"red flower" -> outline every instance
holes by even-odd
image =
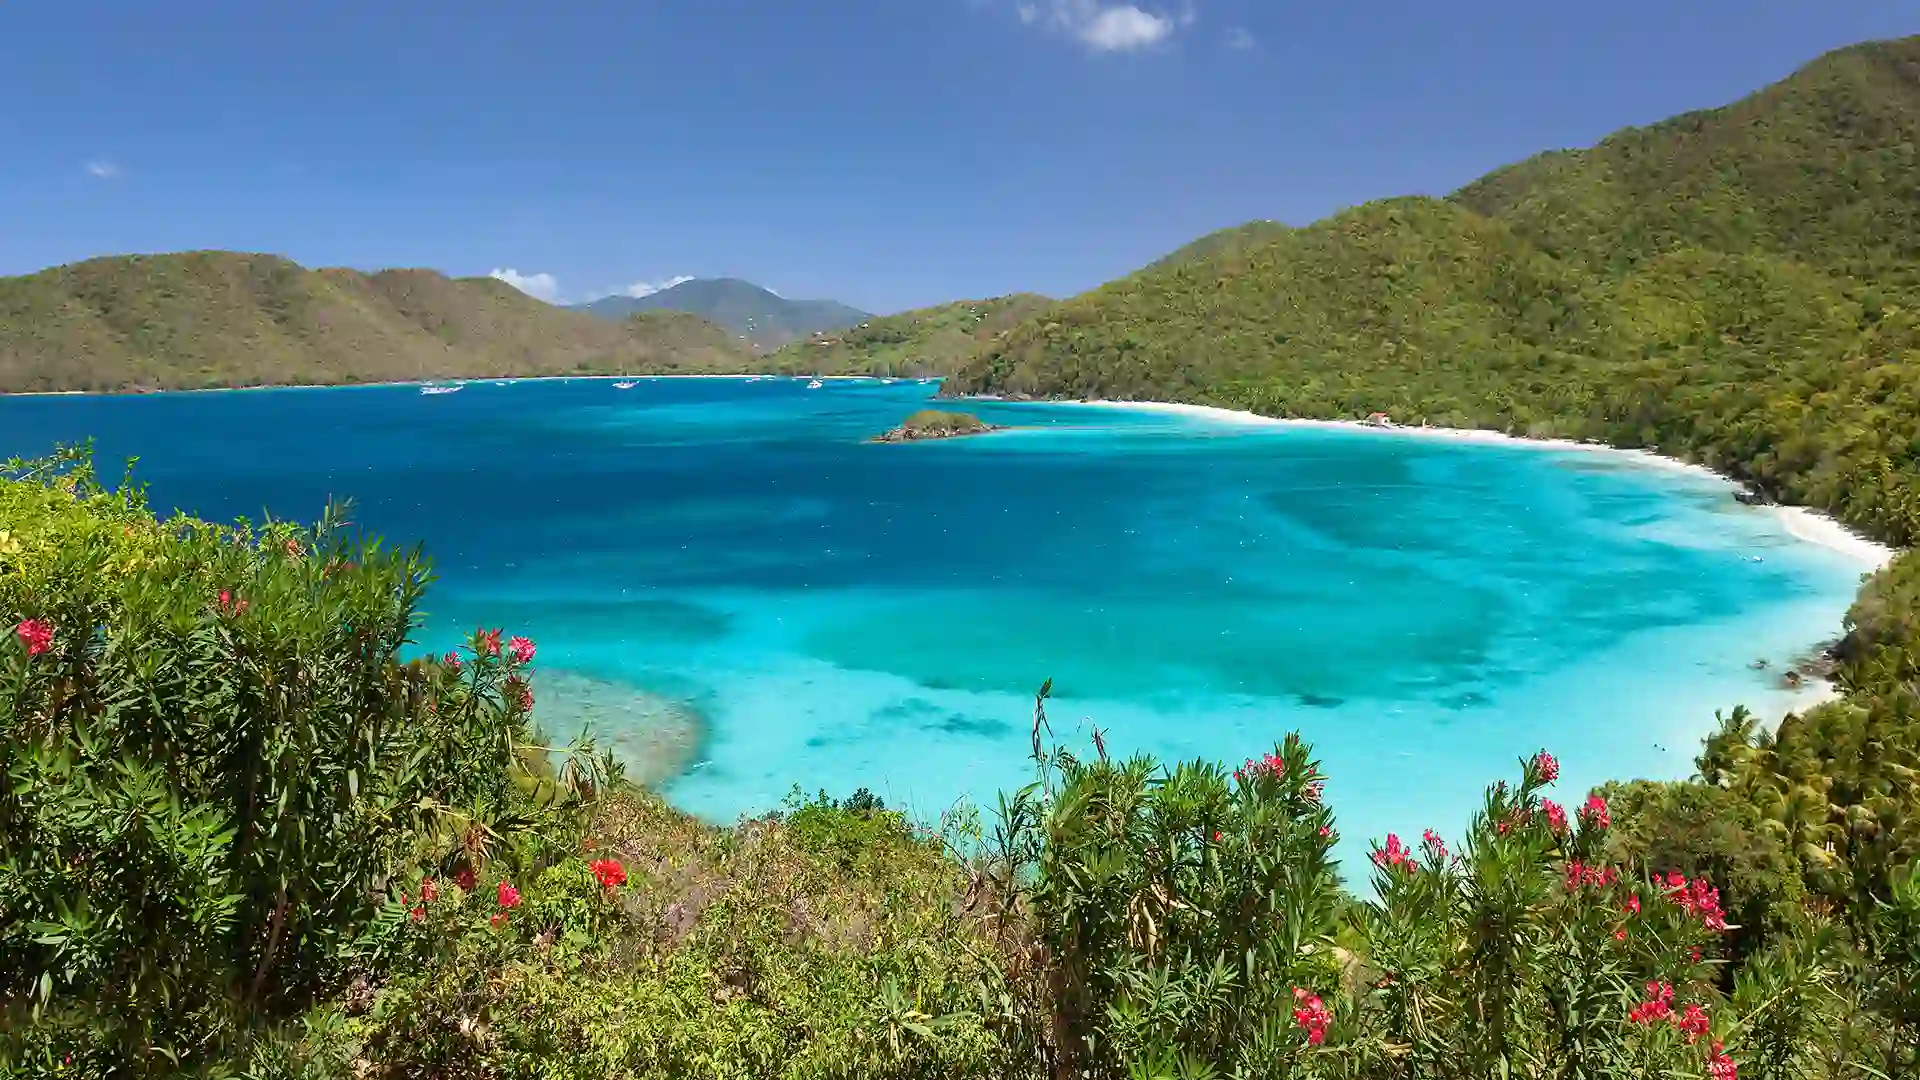
[[[1541,806],[1550,827],[1556,833],[1565,831],[1567,826],[1567,819],[1564,809],[1559,805],[1551,800],[1542,799]]]
[[[1222,838],[1222,834],[1219,830],[1212,833],[1212,841],[1215,843],[1219,843]]]
[[[476,631],[476,638],[475,653],[489,657],[499,657],[501,650],[501,630],[497,628],[487,631]]]
[[[1543,750],[1535,756],[1534,764],[1540,775],[1543,783],[1550,784],[1557,780],[1560,770],[1556,759],[1550,754]]]
[[[25,645],[29,657],[40,655],[50,648],[54,630],[50,624],[42,620],[28,619],[20,622],[16,628],[17,635]]]
[[[425,916],[425,912],[423,907],[415,907],[409,911],[409,916],[412,921],[419,922],[423,921]]]
[[[521,896],[518,890],[503,879],[499,884],[497,890],[497,898],[499,906],[503,909],[511,909],[521,904]]]
[[[1724,1054],[1722,1043],[1714,1042],[1712,1046],[1712,1052],[1707,1064],[1708,1080],[1737,1080],[1737,1070],[1734,1062]]]
[[[1323,825],[1318,830],[1319,835],[1324,838],[1331,837],[1332,831],[1330,827]]]
[[[1641,903],[1637,895],[1629,896],[1626,906],[1626,911],[1631,914],[1639,914],[1641,911]]]
[[[438,900],[438,887],[433,877],[426,877],[421,884],[421,899],[423,903],[430,903]]]
[[[460,657],[456,651],[450,650],[442,657],[442,662],[444,667],[453,672],[459,672],[462,667],[462,662]]]
[[[1236,780],[1245,782],[1267,776],[1278,777],[1284,773],[1285,764],[1283,758],[1274,753],[1269,753],[1258,759],[1247,759],[1241,768],[1235,771]]]
[[[1687,1004],[1681,1014],[1672,1018],[1673,1026],[1686,1035],[1689,1044],[1697,1043],[1698,1039],[1706,1035],[1710,1028],[1710,1021],[1703,1007],[1698,1004]]]
[[[1616,941],[1625,941],[1628,936],[1627,930],[1623,927],[1615,931],[1613,936]]]
[[[1569,860],[1565,868],[1565,878],[1566,888],[1570,891],[1577,891],[1583,887],[1603,888],[1612,885],[1617,878],[1616,872],[1610,867],[1601,867],[1589,866],[1577,860]]]
[[[1606,801],[1599,794],[1591,794],[1587,800],[1581,811],[1581,817],[1593,825],[1603,828],[1610,827],[1611,821]]]
[[[1317,1046],[1324,1043],[1327,1029],[1331,1021],[1331,1014],[1319,997],[1302,988],[1294,987],[1293,992],[1297,1007],[1292,1011],[1296,1024],[1307,1032],[1308,1044]]]
[[[1437,861],[1445,861],[1447,854],[1447,848],[1442,838],[1431,829],[1423,830],[1423,843],[1435,856]]]
[[[515,663],[522,664],[530,662],[535,654],[535,645],[531,640],[523,636],[515,636],[508,641],[507,647]]]
[[[221,590],[218,595],[217,602],[217,608],[222,615],[237,615],[246,611],[249,603],[243,599],[236,600],[229,590]]]
[[[1404,846],[1396,834],[1387,835],[1385,846],[1374,851],[1372,859],[1376,865],[1384,869],[1399,868],[1411,871],[1416,867],[1409,851]]]
[[[453,879],[463,892],[471,894],[474,890],[476,883],[476,876],[474,871],[471,867],[463,866],[454,874]]]
[[[1673,990],[1670,984],[1659,982],[1650,982],[1645,985],[1649,999],[1629,1011],[1628,1019],[1632,1022],[1644,1025],[1649,1025],[1658,1020],[1666,1019],[1671,1016],[1671,1005]]]
[[[506,912],[498,912],[491,916],[489,920],[490,925],[496,929],[503,927],[508,923],[508,916]]]
[[[595,860],[590,865],[591,872],[603,888],[611,889],[625,883],[627,879],[627,874],[623,866],[614,859]]]

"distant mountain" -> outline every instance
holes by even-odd
[[[754,359],[734,335],[695,317],[661,311],[614,323],[544,304],[490,278],[453,279],[428,270],[390,270],[369,274],[347,269],[309,270],[278,256],[209,251],[99,258],[0,281],[0,392],[71,390],[102,391],[604,373],[737,372],[752,368]]]
[[[577,309],[606,318],[622,319],[638,311],[661,310],[680,311],[698,315],[741,336],[758,351],[769,352],[814,333],[856,325],[872,316],[855,308],[829,300],[790,300],[752,283],[732,278],[695,279],[643,297],[612,296],[581,305]]]
[[[985,300],[959,301],[889,316],[877,316],[837,332],[823,332],[785,346],[763,362],[773,370],[792,373],[823,374],[857,374],[918,377],[948,375],[973,354],[1022,321],[1054,303],[1047,297],[1026,293]]]

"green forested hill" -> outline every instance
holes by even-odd
[[[342,269],[310,270],[276,256],[219,252],[97,258],[22,277],[0,279],[0,392],[193,388],[264,384],[332,383],[462,377],[746,369],[751,357],[731,335],[692,316],[657,312],[619,323],[551,307],[492,279],[452,279],[427,270],[391,270],[368,274]]]
[[[1292,416],[1359,416],[1379,409],[1404,420],[1600,438],[1693,456],[1752,479],[1772,493],[1836,510],[1846,521],[1903,544],[1920,534],[1920,404],[1915,398],[1920,282],[1920,37],[1843,49],[1737,104],[1618,134],[1592,150],[1549,154],[1494,173],[1447,200],[1397,198],[1251,242],[1217,244],[1199,258],[1172,258],[1047,310],[979,353],[949,383],[946,391],[1194,400]]]
[[[793,373],[856,374],[915,377],[946,375],[996,337],[1052,303],[1047,297],[1022,293],[986,300],[957,302],[871,319],[845,330],[821,332],[786,346],[765,360],[774,370]]]
[[[1688,113],[1645,128],[1622,131],[1590,149],[1545,154],[1497,171],[1461,190],[1453,199],[1481,214],[1498,217],[1549,253],[1605,271],[1620,269],[1661,253],[1692,247],[1724,252],[1775,254],[1863,273],[1891,274],[1909,284],[1920,255],[1920,37],[1853,46],[1821,57],[1788,79],[1724,108]]]

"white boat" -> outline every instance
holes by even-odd
[[[616,389],[622,390],[626,390],[634,388],[638,382],[630,381],[621,381],[613,384]]]
[[[809,382],[807,386],[808,389],[816,389],[821,388],[824,384],[821,380],[816,378]]]
[[[451,393],[456,392],[463,388],[463,384],[454,384],[452,385],[430,385],[422,386],[420,393],[430,395]]]

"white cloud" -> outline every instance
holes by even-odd
[[[84,170],[91,176],[97,179],[114,179],[123,175],[123,169],[112,161],[104,160],[96,160],[87,163]]]
[[[636,282],[618,290],[618,294],[634,298],[642,298],[674,287],[695,279],[692,275],[677,275],[657,282]]]
[[[1041,24],[1077,39],[1094,52],[1129,52],[1151,47],[1168,39],[1179,29],[1192,25],[1198,19],[1193,3],[1186,4],[1177,15],[1161,10],[1152,10],[1130,3],[1118,3],[1105,0],[1024,0],[1015,7],[1020,20],[1027,25]]]
[[[523,275],[511,268],[496,268],[487,275],[499,280],[528,295],[549,303],[558,303],[560,295],[559,281],[550,273],[538,273]]]
[[[583,302],[590,303],[594,301],[614,296],[637,298],[646,297],[695,279],[693,275],[677,275],[653,282],[642,281],[586,294]]]
[[[1237,51],[1248,51],[1256,47],[1257,43],[1252,34],[1244,28],[1234,27],[1228,32],[1226,43],[1229,49]]]

